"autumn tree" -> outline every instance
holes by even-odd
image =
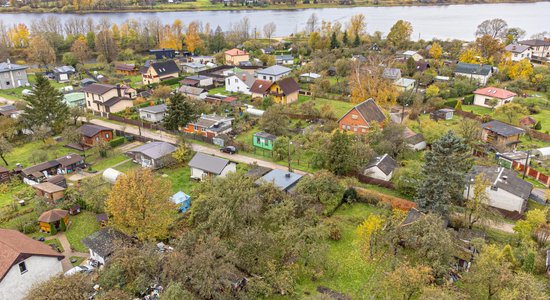
[[[333,134],[328,145],[326,145],[327,152],[326,165],[328,169],[332,172],[337,175],[346,175],[357,168],[357,161],[355,160],[356,156],[352,155],[353,151],[353,138],[350,134],[336,130]]]
[[[71,47],[71,51],[75,57],[78,61],[78,62],[82,64],[86,62],[86,61],[90,56],[90,50],[84,36],[79,36],[73,43]]]
[[[106,203],[106,211],[110,217],[110,223],[113,227],[130,236],[135,236],[139,239],[152,241],[167,237],[169,228],[175,220],[176,208],[174,203],[170,201],[171,191],[171,184],[163,179],[156,177],[151,170],[145,169],[140,169],[136,170],[131,170],[125,175],[118,178],[110,193]]]
[[[465,141],[468,145],[472,146],[480,141],[481,133],[481,129],[480,122],[474,119],[462,118],[458,124],[457,132]]]
[[[473,225],[479,222],[489,221],[495,217],[494,213],[490,207],[490,199],[487,193],[487,189],[491,184],[482,172],[474,178],[473,185],[473,196],[467,195],[465,206],[465,211],[466,223],[468,224],[468,228],[472,229]],[[472,182],[469,182],[470,188],[472,188],[471,186]]]
[[[12,46],[15,48],[24,48],[28,47],[29,43],[30,36],[30,32],[28,28],[25,24],[19,23],[21,24],[15,25],[9,30],[8,35],[10,41]]]
[[[186,164],[191,158],[193,154],[192,145],[184,141],[181,141],[183,142],[179,143],[178,147],[174,153],[172,153],[172,157],[176,160],[176,162],[182,165]]]
[[[36,82],[32,94],[23,96],[23,99],[29,104],[24,108],[23,121],[29,129],[30,128],[36,126],[46,126],[55,130],[60,130],[65,122],[69,115],[69,110],[67,106],[63,101],[63,96],[57,89],[52,86],[47,78],[39,74],[36,77]]]
[[[415,200],[422,209],[439,213],[444,215],[448,213],[449,206],[453,203],[457,203],[458,200],[462,200],[462,195],[465,185],[465,175],[470,169],[472,165],[470,150],[462,138],[458,137],[451,130],[432,144],[432,150],[426,154],[424,166],[422,171],[423,179],[418,190],[417,196]]]
[[[92,282],[87,276],[87,274],[79,273],[69,276],[63,276],[61,275],[53,277],[34,286],[29,290],[24,299],[33,300],[42,300],[57,299],[61,300],[82,299],[86,299],[94,291]]]
[[[469,272],[464,273],[464,284],[473,297],[479,299],[491,299],[495,297],[508,286],[510,281],[513,277],[511,269],[511,264],[505,257],[497,245],[486,245],[481,249],[481,253],[477,256]]]
[[[288,116],[284,112],[284,107],[280,105],[274,105],[269,107],[262,116],[259,123],[261,129],[271,134],[278,136],[286,135],[288,132],[288,128],[290,120]]]
[[[105,212],[105,202],[108,197],[111,190],[111,185],[107,182],[100,176],[93,176],[82,180],[79,186],[79,190],[81,197],[82,201],[86,204],[86,208],[96,213],[101,213]]]
[[[514,227],[514,231],[519,235],[521,239],[526,240],[531,240],[534,236],[535,231],[541,226],[546,223],[547,209],[534,209],[528,211],[524,220],[519,220]]]
[[[505,38],[508,28],[508,24],[503,19],[495,18],[497,19],[486,20],[479,24],[476,31],[476,36],[483,36],[487,35],[493,38]]]
[[[403,20],[399,20],[392,26],[388,35],[387,39],[391,44],[394,48],[400,49],[405,46],[410,39],[413,29],[411,23]]]
[[[492,63],[498,60],[502,51],[503,51],[504,47],[500,40],[488,35],[484,35],[477,38],[475,42],[475,46],[480,52],[481,56],[484,60],[485,63]]]
[[[399,95],[399,93],[392,81],[383,77],[384,65],[389,65],[389,62],[381,56],[377,55],[369,55],[365,64],[356,63],[352,65],[349,77],[349,82],[351,93],[351,103],[358,104],[370,98],[374,99],[378,105],[385,107],[389,107],[395,104]]]
[[[519,124],[520,118],[524,116],[529,115],[529,111],[521,105],[517,103],[511,102],[512,103],[507,103],[500,106],[496,108],[494,115],[495,119],[501,120],[510,124]]]
[[[353,38],[354,39],[359,38],[360,35],[364,34],[366,27],[366,19],[364,14],[355,14],[357,15],[353,15],[350,19],[350,22],[346,32],[348,36]]]
[[[263,30],[265,37],[268,38],[269,42],[271,42],[271,38],[275,32],[276,30],[276,24],[273,22],[271,22],[264,25]]]
[[[532,77],[530,76],[534,73],[534,69],[529,59],[523,59],[519,61],[515,62],[508,58],[502,60],[505,60],[499,65],[499,69],[507,75],[510,79],[515,80],[520,79],[528,81]]]
[[[442,49],[441,45],[437,42],[433,42],[429,51],[430,56],[436,60],[440,59],[442,55]]]
[[[188,27],[188,29],[187,33],[185,37],[185,41],[189,52],[193,53],[197,50],[199,50],[203,48],[203,42],[199,34],[199,24],[196,22],[191,22]]]
[[[29,46],[27,50],[27,54],[30,59],[44,66],[47,66],[55,63],[56,57],[55,51],[50,45],[46,39],[41,35],[33,35],[29,42]]]
[[[111,32],[108,28],[97,33],[95,37],[95,48],[98,53],[102,55],[106,59],[108,63],[112,62],[115,59],[118,52],[118,48]]]
[[[384,220],[380,215],[370,214],[368,218],[359,225],[356,230],[361,246],[362,254],[366,256],[368,252],[368,258],[373,259],[375,243],[376,235],[382,231],[384,224]]]
[[[170,102],[167,108],[167,113],[163,121],[165,128],[169,130],[177,130],[181,127],[187,126],[188,123],[197,119],[199,115],[198,110],[194,102],[190,101],[181,94],[177,93],[171,97]]]
[[[328,215],[332,214],[338,207],[342,201],[345,191],[344,187],[336,176],[325,170],[317,172],[311,176],[307,176],[301,179],[296,186],[296,191],[303,195],[308,195],[314,198],[316,202],[322,204],[324,207],[324,213]]]
[[[470,47],[461,52],[459,57],[459,61],[465,63],[469,63],[476,64],[480,62],[481,53],[478,49],[471,47]]]
[[[384,285],[386,291],[386,295],[391,296],[395,296],[395,299],[399,298],[404,299],[413,299],[413,296],[418,294],[434,280],[431,267],[423,265],[411,266],[407,263],[403,263],[395,268],[396,269],[385,276]]]

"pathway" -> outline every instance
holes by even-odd
[[[46,237],[46,240],[57,239],[58,239],[64,251],[63,250],[62,255],[66,256],[64,258],[61,262],[62,262],[63,272],[65,272],[69,270],[74,267],[70,261],[70,258],[75,256],[78,257],[86,258],[90,257],[88,253],[77,252],[72,250],[69,242],[64,232],[60,232],[53,236]]]

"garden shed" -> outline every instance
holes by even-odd
[[[57,232],[66,230],[69,223],[69,213],[67,210],[57,209],[52,209],[41,214],[38,219],[40,231],[48,233],[54,236]]]
[[[190,208],[191,202],[191,197],[182,191],[179,191],[171,197],[171,201],[177,205],[178,205],[178,210],[181,212],[185,212]]]

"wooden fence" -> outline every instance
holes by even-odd
[[[117,115],[111,114],[109,114],[108,117],[109,120],[117,121],[136,126],[139,126],[143,128],[155,130],[165,130],[162,125],[158,124],[153,124],[145,122],[139,120],[135,120],[122,117]]]
[[[550,187],[550,178],[549,176],[530,167],[527,167],[527,169],[526,176],[530,177],[543,184],[548,187]],[[515,160],[512,164],[512,168],[517,171],[523,174],[523,173],[525,169],[525,165],[522,164],[516,161]]]

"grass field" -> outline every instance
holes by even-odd
[[[37,153],[43,153],[47,160],[55,159],[71,153],[76,153],[82,155],[82,152],[72,149],[64,147],[62,143],[53,142],[51,143],[45,143],[41,141],[34,141],[20,145],[14,146],[13,150],[6,155],[6,159],[10,165],[7,167],[13,168],[17,162],[26,167],[45,161],[40,159],[43,157]]]
[[[70,216],[70,220],[72,224],[66,232],[66,235],[69,242],[74,250],[80,252],[87,252],[87,248],[82,244],[81,240],[85,237],[100,229],[99,223],[96,220],[95,214],[89,211],[83,211],[79,214],[74,216]]]
[[[493,114],[493,110],[490,108],[482,107],[474,105],[462,105],[462,110],[466,112],[472,112],[476,114],[481,116],[486,115],[491,115]]]
[[[173,168],[165,168],[160,171],[159,170],[159,174],[165,174],[172,184],[172,192],[175,193],[181,190],[187,194],[189,194],[192,192],[193,188],[198,182],[191,179],[190,176],[190,169],[187,165],[183,167]]]
[[[0,208],[4,207],[4,206],[12,204],[14,200],[14,196],[21,191],[22,191],[29,187],[20,181],[21,180],[16,179],[11,183],[9,184],[7,183],[0,185]]]
[[[299,108],[300,104],[311,101],[315,104],[314,107],[320,109],[324,105],[328,105],[332,107],[335,114],[338,119],[356,105],[349,102],[342,101],[336,100],[331,100],[322,98],[318,98],[312,99],[308,96],[300,95],[298,101],[292,104],[293,107]]]

